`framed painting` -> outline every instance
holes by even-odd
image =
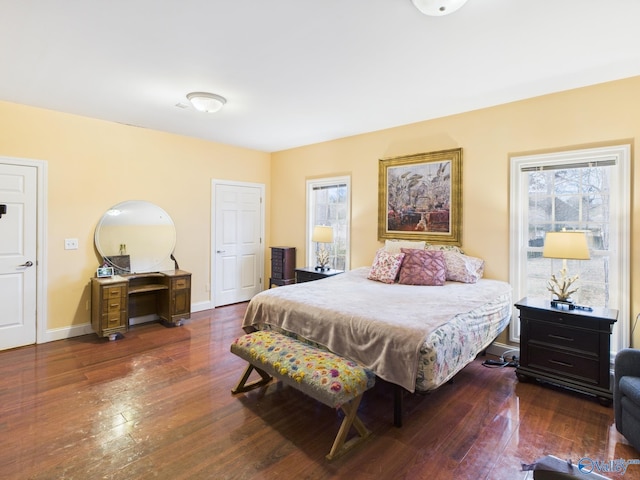
[[[462,148],[383,159],[379,163],[378,239],[390,239],[423,240],[430,243],[461,245],[462,200]]]

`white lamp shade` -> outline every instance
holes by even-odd
[[[312,237],[312,242],[325,243],[333,243],[333,227],[329,226],[315,226],[313,230]]]
[[[426,15],[433,16],[443,16],[454,12],[463,6],[467,0],[412,0],[415,7],[421,12]]]
[[[543,250],[543,257],[550,258],[584,260],[590,259],[590,256],[585,233],[580,231],[562,231],[558,232],[546,232]]]
[[[226,103],[226,99],[222,96],[211,93],[203,92],[192,92],[187,95],[187,98],[197,110],[208,113],[214,113],[220,110]]]

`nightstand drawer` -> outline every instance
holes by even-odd
[[[602,328],[607,326],[606,322],[602,322],[600,319],[580,315],[579,311],[575,310],[568,312],[564,312],[553,309],[546,311],[533,309],[526,311],[525,317],[531,320],[537,320],[561,325],[565,325],[569,327],[576,327],[584,329],[597,330],[602,330]]]
[[[532,345],[529,345],[529,358],[528,367],[543,370],[550,373],[556,373],[566,377],[573,378],[582,382],[598,385],[600,381],[599,369],[600,365],[598,359],[594,357],[590,358],[565,352]]]
[[[589,353],[598,352],[600,339],[597,331],[591,331],[554,324],[529,320],[529,341],[532,343],[541,343]]]
[[[317,270],[313,267],[307,267],[303,268],[299,268],[295,270],[296,283],[301,283],[319,280],[330,277],[340,274],[344,272],[343,270],[328,269],[322,270]]]
[[[310,272],[308,272],[297,270],[296,273],[296,283],[302,283],[311,281],[318,280],[325,277],[323,275]]]

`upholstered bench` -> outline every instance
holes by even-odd
[[[351,449],[371,434],[358,417],[357,410],[365,391],[371,388],[375,382],[375,376],[373,372],[354,362],[327,351],[317,348],[285,335],[271,331],[257,331],[238,338],[231,344],[231,352],[249,362],[237,386],[232,390],[234,394],[247,391],[258,386],[267,384],[273,377],[330,407],[343,409],[345,416],[327,458],[331,460]],[[247,383],[248,378],[254,369],[262,379]],[[352,424],[359,435],[345,441]]]

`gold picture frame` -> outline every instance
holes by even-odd
[[[462,148],[382,159],[379,162],[378,240],[389,239],[423,240],[429,243],[461,245],[462,201]]]

